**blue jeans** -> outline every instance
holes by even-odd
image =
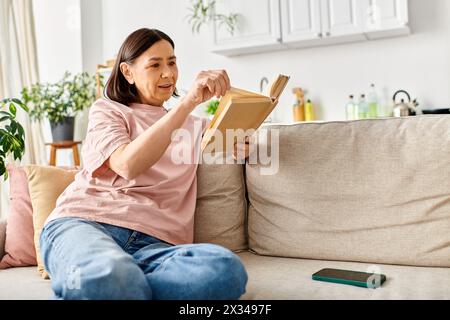
[[[159,300],[238,299],[245,291],[247,280],[247,274],[239,257],[226,248],[211,244],[172,245],[148,235],[128,229],[78,218],[60,218],[50,222],[44,227],[40,239],[40,247],[45,266],[52,280],[52,287],[56,299],[151,299]]]

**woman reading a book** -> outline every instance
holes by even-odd
[[[238,256],[226,248],[211,244],[193,244],[193,221],[196,199],[196,164],[174,164],[170,151],[180,142],[172,141],[171,136],[175,130],[182,128],[195,134],[195,122],[203,121],[189,114],[195,107],[213,97],[222,97],[231,86],[226,71],[204,71],[197,76],[189,92],[169,112],[163,107],[163,103],[175,95],[178,72],[173,42],[168,35],[156,29],[140,29],[129,35],[121,47],[114,67],[105,89],[106,98],[98,99],[90,109],[88,131],[82,150],[84,167],[76,176],[74,181],[59,197],[55,208],[47,220],[40,238],[41,251],[46,269],[52,280],[52,288],[57,299],[237,299],[246,291],[247,273]],[[200,142],[191,145],[193,154],[200,146]]]

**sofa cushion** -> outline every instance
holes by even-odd
[[[247,300],[253,299],[262,300],[268,299],[273,300],[284,299],[288,300],[299,299],[392,299],[450,299],[450,287],[444,279],[450,279],[450,268],[431,268],[384,265],[378,265],[379,270],[388,277],[382,287],[375,290],[315,281],[311,279],[312,274],[323,268],[338,268],[359,271],[366,271],[373,266],[367,264],[268,257],[260,256],[247,252],[243,252],[238,254],[245,266],[249,277],[246,292],[240,299]],[[48,299],[52,297],[51,282],[44,280],[37,275],[34,267],[24,267],[0,270],[0,300],[9,299]],[[411,285],[411,279],[414,279],[414,286]]]
[[[33,213],[28,187],[28,183],[27,176],[22,167],[18,166],[8,165],[8,169],[10,189],[10,211],[7,217],[7,227],[5,236],[5,255],[2,259],[0,256],[0,269],[12,267],[33,266],[37,265],[33,238],[34,234],[33,223],[32,217]]]
[[[273,175],[260,175],[262,165],[252,164],[246,167],[246,178],[250,203],[248,220],[249,247],[259,254],[314,259],[366,262],[420,266],[450,267],[450,116],[435,115],[413,117],[318,123],[306,123],[288,126],[274,125],[266,128],[279,131],[279,171]]]
[[[36,272],[36,267],[18,267],[2,270],[0,270],[0,300],[47,300],[52,298],[53,294],[51,287],[51,281],[43,280]]]
[[[50,166],[29,165],[23,166],[28,178],[29,189],[33,211],[34,241],[38,266],[38,270],[44,278],[48,278],[48,274],[44,271],[44,265],[40,253],[39,239],[46,219],[55,207],[57,199],[62,192],[66,189],[69,184],[73,182],[78,170],[69,170]]]
[[[323,299],[338,300],[422,300],[426,299],[445,300],[450,299],[450,287],[445,279],[450,279],[450,268],[439,268],[384,265],[374,265],[362,263],[296,259],[259,256],[248,252],[238,253],[246,268],[249,278],[246,292],[240,299],[273,300],[283,299],[288,300],[319,300]],[[386,275],[387,280],[380,288],[374,289],[363,288],[340,284],[336,284],[312,280],[312,274],[324,268],[332,268],[368,272],[379,272]]]
[[[246,231],[245,224],[247,204],[245,193],[245,186],[243,169],[243,165],[237,164],[208,164],[204,163],[199,165],[197,171],[198,185],[197,198],[194,227],[194,243],[215,243],[226,247],[231,250],[236,251],[247,249]]]

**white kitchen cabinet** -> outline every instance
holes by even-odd
[[[366,40],[364,33],[364,24],[363,15],[365,4],[360,0],[281,0],[282,42],[288,46],[296,48],[303,47],[308,47],[318,45],[326,45],[351,41],[355,41]]]
[[[214,25],[214,37],[213,52],[230,56],[240,54],[270,51],[278,49],[311,47],[315,46],[336,44],[355,41],[362,41],[409,34],[410,30],[408,26],[408,0],[244,0],[225,0],[217,2],[217,10],[222,13],[237,12],[241,14],[239,29],[234,35],[230,35],[226,29]]]
[[[366,0],[366,5],[365,16],[366,20],[365,27],[365,33],[368,39],[376,39],[393,36],[406,35],[410,33],[410,29],[408,25],[409,21],[408,8],[408,0]]]
[[[216,1],[216,11],[223,14],[232,13],[237,13],[241,15],[238,18],[238,28],[232,36],[223,24],[220,28],[216,22],[213,26],[213,41],[212,52],[230,56],[235,55],[280,49],[282,49],[281,38],[280,15],[280,5],[279,0],[226,0],[226,1]]]
[[[321,0],[321,12],[323,33],[324,39],[334,39],[325,41],[330,42],[336,39],[337,42],[341,42],[344,38],[347,40],[364,40],[364,3],[360,0]]]
[[[286,44],[296,44],[303,47],[319,44],[322,39],[321,12],[320,5],[320,1],[316,0],[282,0],[281,3],[282,29],[282,41]]]

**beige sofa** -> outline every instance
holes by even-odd
[[[450,299],[450,117],[438,115],[395,119],[382,119],[342,122],[307,123],[295,125],[270,125],[262,129],[271,138],[260,138],[257,153],[272,150],[271,158],[260,158],[259,164],[208,165],[200,164],[198,174],[198,198],[195,222],[195,241],[218,243],[236,251],[246,266],[249,276],[247,292],[241,299]],[[51,295],[51,282],[39,277],[34,266],[0,271],[0,299],[48,299]],[[371,289],[315,281],[311,279],[312,274],[323,268],[335,268],[359,271],[376,271],[387,275],[387,280],[381,288]],[[3,253],[5,221],[0,226],[0,257]]]

